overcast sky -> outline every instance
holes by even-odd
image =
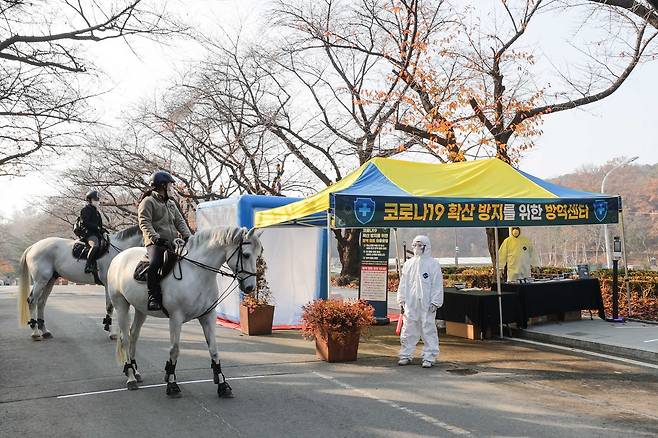
[[[653,164],[658,162],[658,110],[658,61],[639,67],[617,92],[601,102],[578,109],[546,116],[543,128],[544,134],[536,140],[536,147],[526,154],[521,163],[521,169],[540,177],[548,178],[572,171],[584,165],[600,165],[611,159],[622,156],[639,156],[638,164]],[[134,52],[118,41],[92,46],[90,53],[97,65],[108,75],[111,91],[94,104],[103,119],[114,123],[124,110],[129,110],[141,100],[155,97],[174,78],[203,55],[201,49],[194,43],[179,43],[167,46],[143,42],[133,45]],[[245,34],[257,28],[266,0],[195,0],[181,1],[171,3],[194,27],[208,33],[218,33],[220,26],[230,32],[242,27]],[[11,216],[13,212],[54,191],[57,184],[56,165],[49,170],[12,180],[0,179],[0,216]],[[548,20],[543,23],[544,28],[536,29],[538,36],[560,35],[555,23]]]

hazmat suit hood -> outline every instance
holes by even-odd
[[[415,256],[419,256],[424,258],[432,256],[430,239],[424,235],[418,235],[413,239],[412,246],[413,251]],[[420,248],[416,245],[424,245]]]

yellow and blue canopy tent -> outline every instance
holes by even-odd
[[[327,227],[327,233],[331,228],[472,227],[549,226],[618,223],[621,219],[623,240],[623,220],[620,197],[575,190],[548,182],[519,170],[496,158],[457,163],[439,164],[413,162],[394,159],[373,158],[335,184],[306,199],[275,208],[257,212],[255,216],[255,227],[296,225]],[[503,337],[502,309],[500,272],[494,263],[497,279],[500,319],[500,336]],[[494,233],[498,251],[498,233]]]
[[[496,227],[618,223],[621,206],[620,197],[579,191],[553,184],[523,172],[495,158],[467,162],[443,164],[422,163],[375,157],[335,184],[306,199],[280,207],[258,212],[255,216],[255,227],[290,225],[311,225],[326,226],[328,219],[332,228],[391,227]]]

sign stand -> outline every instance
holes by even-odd
[[[390,229],[364,228],[361,234],[360,256],[361,263],[360,270],[359,293],[359,299],[365,299],[375,310],[374,316],[376,325],[386,325],[390,323],[387,313],[388,307],[387,303],[388,299],[388,262],[390,235]]]

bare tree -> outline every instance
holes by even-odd
[[[174,23],[161,7],[147,6],[143,0],[127,0],[107,2],[58,0],[54,1],[0,0],[0,176],[19,175],[27,169],[38,165],[36,154],[54,152],[80,144],[80,139],[77,135],[85,124],[94,122],[86,103],[99,91],[90,91],[82,84],[86,81],[91,82],[95,71],[83,49],[87,45],[111,39],[129,39],[135,36],[155,38],[182,31],[182,27]]]
[[[222,67],[241,87],[250,111],[247,123],[251,126],[262,125],[270,131],[313,178],[327,186],[343,178],[344,173],[376,156],[387,157],[400,152],[399,139],[390,133],[390,123],[408,86],[397,74],[393,74],[383,59],[370,51],[381,53],[390,50],[398,54],[403,68],[412,63],[418,50],[416,39],[420,29],[409,12],[418,5],[414,0],[407,9],[390,8],[385,1],[363,1],[356,4],[345,1],[326,0],[321,2],[278,2],[273,13],[273,20],[285,35],[267,52],[252,50],[243,54],[235,48],[225,51],[225,58],[231,61]],[[358,251],[360,231],[335,229],[342,269],[341,274],[350,277],[358,276]],[[373,13],[376,20],[392,23],[386,30],[373,22]],[[352,50],[354,41],[370,50]],[[406,147],[410,147],[417,142],[412,139]]]
[[[590,2],[597,3],[607,6],[617,7],[628,11],[634,14],[640,18],[647,21],[653,28],[658,28],[658,0],[647,0],[643,1],[639,0],[589,0]]]
[[[246,128],[214,110],[212,104],[191,92],[192,87],[173,87],[159,104],[153,103],[144,106],[133,116],[125,120],[122,135],[99,135],[92,137],[85,149],[85,161],[66,171],[64,177],[67,182],[62,193],[52,199],[50,213],[66,221],[73,220],[79,209],[76,199],[81,199],[84,191],[93,188],[100,190],[111,228],[136,222],[136,207],[143,193],[148,187],[148,179],[155,170],[161,169],[170,172],[180,183],[176,186],[180,205],[187,220],[192,220],[195,207],[200,202],[224,198],[241,193],[280,195],[282,191],[293,188],[284,177],[285,156],[270,154],[266,129],[246,132]]]

